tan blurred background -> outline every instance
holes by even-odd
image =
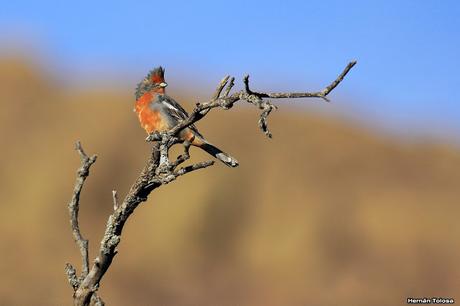
[[[269,119],[275,138],[269,141],[257,128],[257,111],[248,107],[236,107],[230,111],[216,111],[198,125],[207,137],[240,160],[240,168],[230,169],[218,164],[209,169],[188,175],[156,191],[139,207],[126,226],[117,256],[102,282],[100,293],[108,305],[402,305],[407,297],[440,296],[456,298],[460,288],[459,243],[460,149],[452,145],[420,138],[396,139],[374,131],[367,131],[365,126],[310,111],[295,111],[281,103],[282,108]],[[70,305],[72,292],[64,274],[64,264],[69,261],[79,267],[80,259],[70,231],[67,204],[70,198],[79,161],[72,145],[79,139],[88,153],[97,153],[99,157],[84,188],[81,203],[81,225],[84,236],[90,239],[91,259],[95,256],[107,217],[112,209],[111,191],[116,188],[122,198],[143,166],[149,152],[149,146],[132,110],[133,102],[132,90],[107,86],[89,90],[58,86],[34,61],[12,56],[0,59],[0,139],[1,151],[0,172],[1,216],[0,305]],[[196,101],[185,92],[169,92],[180,101]],[[192,155],[195,161],[207,159],[203,153],[193,150]]]

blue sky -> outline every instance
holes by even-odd
[[[460,72],[460,5],[458,1],[267,1],[132,1],[81,1],[77,2],[51,1],[17,1],[4,1],[0,13],[0,50],[9,47],[3,42],[27,40],[26,47],[39,50],[48,61],[57,61],[63,70],[84,79],[108,73],[115,78],[126,80],[127,86],[133,86],[152,67],[160,64],[165,66],[171,75],[180,74],[181,78],[203,81],[203,87],[210,87],[225,74],[241,75],[248,72],[260,86],[280,90],[289,86],[292,90],[317,89],[332,80],[351,59],[358,59],[358,64],[341,86],[335,90],[336,99],[350,101],[349,109],[391,128],[432,130],[454,134],[460,132]],[[342,104],[340,109],[347,109],[347,105]]]

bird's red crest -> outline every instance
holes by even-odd
[[[165,81],[164,78],[164,68],[160,66],[156,68],[150,72],[150,79],[152,83],[161,83]]]

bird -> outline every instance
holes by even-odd
[[[135,92],[135,103],[134,110],[137,114],[142,128],[150,135],[153,133],[166,131],[177,125],[180,121],[185,120],[189,116],[186,110],[177,102],[172,98],[166,94],[166,90],[167,84],[164,79],[165,69],[160,66],[150,71],[147,75],[137,86]],[[221,150],[206,140],[204,136],[200,133],[195,125],[190,125],[179,132],[179,139],[183,142],[187,141],[192,145],[203,150],[217,159],[229,167],[237,167],[239,164],[237,160]]]

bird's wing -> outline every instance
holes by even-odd
[[[166,95],[163,95],[161,101],[163,105],[167,107],[168,111],[168,113],[172,116],[178,121],[182,121],[188,118],[190,116],[189,115],[185,109],[176,101],[172,98]],[[193,124],[188,127],[201,137],[203,136],[198,132],[198,131],[195,125]]]

